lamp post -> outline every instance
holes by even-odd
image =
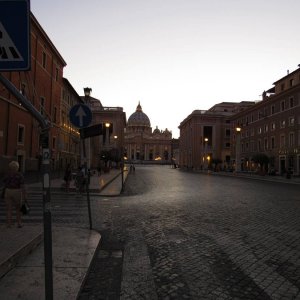
[[[88,209],[89,221],[90,229],[92,229],[92,218],[91,214],[90,197],[89,192],[90,176],[90,172],[88,172],[88,169],[90,169],[90,138],[88,138],[88,144],[87,142],[88,148],[87,154],[86,156],[85,139],[82,139],[82,144],[83,152],[82,150],[84,161],[85,176],[86,184],[87,199]],[[89,97],[92,90],[91,88],[84,88],[84,92],[86,105],[88,105],[90,108],[90,101]]]
[[[90,161],[91,157],[90,148],[90,138],[87,138],[87,153],[83,155],[86,155],[84,159],[85,159],[86,167],[85,173],[86,171],[87,173],[87,169],[90,169],[91,166]],[[89,108],[90,106],[90,97],[92,90],[91,88],[85,87],[87,88],[84,88],[85,103]],[[84,144],[83,147],[85,146]]]
[[[240,172],[241,170],[240,155],[240,151],[241,135],[240,137],[241,131],[241,127],[237,126],[239,127],[236,127],[236,155],[235,170],[236,172]]]
[[[207,152],[208,142],[208,138],[204,138],[204,143],[205,141],[204,148],[204,169],[206,170],[208,169],[208,165]]]
[[[124,190],[124,157],[123,148],[121,145],[120,152],[120,159],[121,175],[121,192],[125,191]],[[118,136],[116,135],[115,134],[114,139],[117,142]],[[116,143],[116,148],[120,149],[118,148],[120,147],[117,147],[117,143]]]
[[[105,145],[108,149],[109,145],[109,133],[110,123],[106,122],[105,124],[106,136]]]

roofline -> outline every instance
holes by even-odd
[[[298,69],[297,69],[290,73],[278,80],[273,83],[273,85],[274,85],[283,80],[292,75],[300,70],[300,65],[298,65]]]
[[[45,31],[40,24],[37,19],[31,11],[30,13],[31,21],[37,26],[40,31],[47,41],[51,46],[56,54],[63,64],[63,66],[66,66],[67,64],[66,62],[61,55]]]
[[[80,101],[83,102],[81,98],[72,85],[67,78],[64,77],[62,78],[64,83],[67,85],[68,85],[68,86],[73,92]]]

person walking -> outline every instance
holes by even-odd
[[[64,178],[66,190],[66,192],[69,192],[70,185],[72,178],[72,171],[71,166],[72,165],[68,164],[65,171]]]
[[[16,212],[16,219],[18,228],[22,228],[21,217],[21,213],[20,209],[22,204],[22,198],[25,202],[26,194],[24,181],[24,177],[19,171],[19,163],[16,161],[11,161],[9,164],[9,173],[5,177],[3,181],[4,183],[5,193],[4,197],[6,205],[7,221],[7,227],[9,228],[13,225],[12,220],[12,211],[14,206]]]
[[[77,171],[76,177],[75,180],[75,185],[77,190],[81,195],[84,191],[85,182],[84,173],[84,169],[83,167],[79,167]]]

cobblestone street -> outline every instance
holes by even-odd
[[[129,175],[126,183],[124,195],[112,198],[92,197],[94,227],[102,234],[102,240],[90,272],[79,299],[166,299],[300,299],[300,228],[299,185],[292,185],[239,178],[213,176],[186,172],[162,166],[138,166],[135,173]]]

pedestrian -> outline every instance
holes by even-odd
[[[5,193],[4,197],[6,205],[7,220],[7,227],[9,228],[13,225],[12,220],[12,211],[14,206],[16,212],[16,219],[18,228],[22,228],[21,217],[21,210],[22,200],[25,201],[26,199],[26,194],[24,181],[24,177],[19,171],[19,163],[16,161],[11,161],[9,164],[9,173],[5,177],[3,181],[4,183]]]
[[[83,193],[84,189],[85,182],[84,175],[85,171],[84,173],[84,169],[83,167],[79,167],[77,171],[76,177],[75,180],[75,185],[77,189],[77,190],[79,193]]]
[[[98,173],[98,176],[101,176],[101,167],[99,165],[97,169]]]
[[[72,165],[68,164],[65,171],[64,178],[66,190],[66,192],[69,192],[70,185],[72,178],[72,173],[71,166]]]

